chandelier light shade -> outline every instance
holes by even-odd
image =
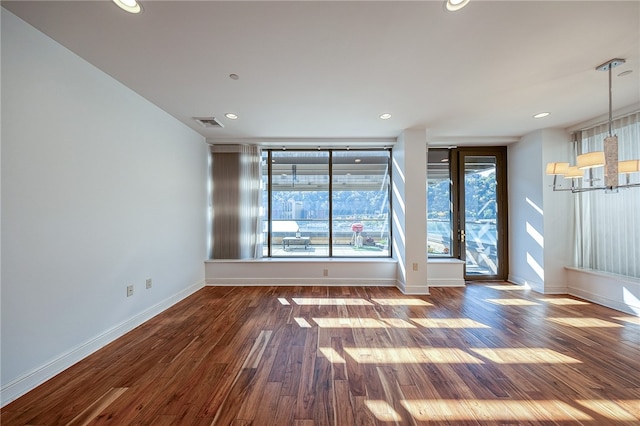
[[[618,164],[618,173],[621,174],[627,174],[631,173],[640,172],[640,160],[627,160],[625,161],[620,161]]]
[[[605,164],[605,153],[602,151],[594,151],[577,156],[577,167],[580,169],[586,169],[598,167],[603,167]]]
[[[599,71],[607,71],[609,79],[609,117],[608,121],[609,131],[603,142],[603,150],[584,153],[577,156],[574,166],[564,162],[552,162],[547,164],[546,174],[555,176],[552,187],[554,191],[570,191],[574,193],[597,190],[605,190],[605,192],[617,192],[618,188],[640,187],[640,183],[630,183],[629,175],[640,171],[640,160],[636,159],[632,160],[619,161],[618,154],[618,136],[612,134],[613,121],[612,112],[612,69],[626,62],[625,59],[615,58],[595,68]],[[604,167],[604,182],[600,186],[593,184],[601,179],[594,178],[593,168]],[[556,186],[558,175],[571,180],[571,188]],[[576,180],[585,177],[585,171],[589,171],[589,177],[583,181],[583,187],[576,184]],[[619,184],[621,174],[626,176],[626,184]]]
[[[569,167],[569,163],[567,162],[552,162],[547,164],[546,173],[548,175],[565,175],[568,171]]]
[[[570,166],[567,171],[564,175],[565,178],[572,179],[579,179],[584,177],[585,171],[576,166]]]

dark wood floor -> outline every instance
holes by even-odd
[[[479,425],[509,424],[564,425],[640,425],[640,318],[564,296],[544,296],[509,284],[470,285],[463,289],[432,289],[431,296],[406,296],[391,288],[337,287],[207,287],[159,315],[1,410],[1,425],[132,424],[161,425],[375,425],[380,424]]]

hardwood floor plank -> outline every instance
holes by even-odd
[[[67,426],[87,425],[90,422],[115,400],[123,394],[129,388],[111,388],[111,389],[68,423]]]
[[[287,361],[285,373],[282,382],[282,395],[298,396],[300,384],[300,377],[304,354],[304,348],[299,346],[292,346]]]
[[[343,380],[333,380],[332,386],[334,405],[335,409],[333,414],[334,422],[333,424],[340,425],[351,425],[355,424],[354,415],[354,411],[352,403],[352,395],[349,390],[349,385],[347,381]]]
[[[316,396],[313,391],[314,369],[317,355],[318,328],[308,328],[302,355],[302,361],[298,378],[299,383],[296,404],[296,413],[294,417],[295,420],[313,419],[313,410]]]
[[[215,413],[211,413],[210,417],[200,417],[201,411],[218,387],[224,374],[228,367],[227,364],[216,363],[214,358],[209,362],[205,359],[201,363],[197,370],[187,379],[182,387],[176,389],[170,400],[165,400],[165,402],[158,410],[157,415],[174,415],[181,419],[208,418],[207,424],[210,424]]]
[[[267,423],[274,426],[289,425],[293,424],[294,420],[293,418],[295,413],[296,400],[296,396],[290,395],[281,395],[278,401],[276,414],[272,422]]]
[[[268,382],[269,373],[277,355],[275,348],[276,342],[271,342],[270,339],[271,332],[269,331],[256,341],[256,345],[259,345],[261,353],[259,360],[254,359],[255,357],[250,355],[247,359],[247,363],[249,369],[256,370],[254,375],[247,391],[247,396],[242,400],[240,410],[237,416],[239,419],[252,420],[257,419],[260,412],[264,413],[264,405],[272,401],[273,407],[273,411],[272,416],[276,411],[277,401],[281,388],[282,384],[278,382]],[[269,393],[273,391],[278,391],[274,396]]]
[[[430,296],[410,296],[388,287],[205,287],[0,410],[2,426],[86,424],[149,425],[382,425],[560,425],[575,426],[640,425],[640,319],[571,297],[540,294],[508,284],[470,284],[463,288],[432,288]]]
[[[240,411],[243,402],[248,393],[249,386],[255,374],[255,370],[251,369],[243,369],[235,378],[231,387],[217,410],[211,425],[230,425],[237,416]]]
[[[368,426],[373,425],[378,425],[378,422],[375,417],[371,410],[367,406],[367,400],[368,400],[366,396],[352,396],[353,417],[356,425]]]
[[[268,424],[277,416],[278,410],[278,404],[280,400],[281,383],[277,382],[266,382],[262,390],[260,395],[252,394],[249,399],[253,404],[254,409],[251,413],[251,419],[253,419],[256,424]],[[248,418],[242,411],[239,415],[243,418]],[[242,410],[250,411],[245,406]]]
[[[379,401],[383,403],[382,408],[386,407],[386,410],[381,410],[377,417],[381,420],[388,422],[393,422],[399,425],[409,425],[414,424],[412,416],[407,411],[405,407],[400,402],[406,400],[406,398],[402,391],[401,385],[398,380],[397,370],[388,366],[379,366],[377,369],[383,391],[384,399]]]
[[[334,416],[333,379],[331,371],[331,363],[324,357],[316,356],[315,361],[313,377],[312,392],[314,396],[313,413],[313,419],[315,424],[319,426],[324,425],[328,426],[334,424]]]
[[[332,374],[333,380],[347,380],[345,354],[342,343],[342,338],[337,336],[331,336],[331,347],[321,349],[327,352],[323,354],[331,364],[332,368]]]

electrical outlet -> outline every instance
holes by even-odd
[[[329,270],[327,269],[323,269],[323,276],[327,277],[329,273]]]
[[[152,286],[152,280],[153,279],[149,278],[147,279],[146,280],[146,289],[150,289]]]
[[[128,287],[127,285],[127,297],[128,297],[132,296],[134,291],[134,287],[133,285],[129,285]]]
[[[418,263],[413,263],[413,271],[418,271]]]

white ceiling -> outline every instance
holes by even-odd
[[[441,1],[142,1],[144,12],[140,15],[126,14],[110,1],[2,1],[4,7],[205,136],[210,141],[300,141],[312,143],[327,139],[351,141],[392,139],[409,128],[426,128],[430,140],[445,144],[507,143],[535,129],[550,127],[566,128],[608,112],[608,73],[594,70],[596,66],[618,56],[628,61],[613,70],[613,109],[640,104],[640,1],[473,1],[459,13],[444,12]],[[204,129],[191,118],[215,115],[224,126],[220,129]],[[531,115],[545,110],[552,116],[536,120]],[[234,122],[223,117],[225,112],[237,113],[240,118]],[[388,111],[394,116],[385,122],[377,116]],[[629,76],[617,77],[624,70],[634,70]],[[239,80],[228,77],[235,72]]]

